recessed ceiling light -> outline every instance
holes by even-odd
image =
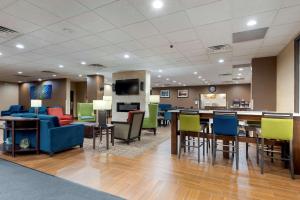
[[[25,48],[23,44],[17,44],[16,47],[20,49],[24,49]]]
[[[242,76],[242,73],[238,73],[238,76]]]
[[[219,59],[218,62],[220,63],[224,63],[224,59]]]
[[[64,65],[61,65],[60,63],[59,68],[64,68]]]
[[[192,73],[195,75],[197,75],[199,73],[195,71],[195,72]]]
[[[42,79],[40,78],[38,78],[38,81],[42,81]]]
[[[82,74],[77,75],[80,77],[82,77]]]
[[[1,51],[0,53],[0,56],[3,55]]]
[[[23,74],[23,72],[19,71],[18,74]]]
[[[203,76],[198,76],[199,79],[203,78],[201,77]]]
[[[128,54],[124,54],[124,58],[127,59],[131,58],[130,57],[130,55]]]
[[[99,71],[98,73],[97,71],[96,75],[100,75]]]
[[[175,83],[178,81],[174,80],[171,82]]]
[[[239,71],[243,71],[244,69],[243,68],[239,68]]]
[[[159,78],[161,78],[161,75],[156,76]]]
[[[161,72],[164,70],[160,69],[158,71],[159,73],[163,73]]]
[[[84,61],[81,62],[82,65],[86,65],[86,62]]]
[[[183,84],[183,86],[186,86],[186,84]]]
[[[153,8],[157,9],[161,9],[164,5],[164,3],[160,0],[154,0],[152,4]]]
[[[58,75],[54,74],[51,76],[55,77]]]
[[[168,81],[171,79],[167,78],[165,79]]]
[[[22,83],[22,81],[18,81],[18,83]]]
[[[177,84],[181,85],[183,83],[180,82]]]
[[[201,80],[205,82],[206,80],[207,79],[203,79]]]
[[[250,20],[247,22],[247,26],[252,27],[250,26],[255,26],[257,23],[257,21],[255,20]]]

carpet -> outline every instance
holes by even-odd
[[[140,141],[136,140],[130,143],[130,145],[129,145],[125,142],[121,140],[116,140],[115,138],[115,144],[113,147],[110,142],[109,150],[106,149],[106,137],[107,136],[103,135],[102,141],[100,144],[100,139],[101,138],[97,137],[95,150],[93,150],[93,141],[94,140],[85,138],[83,147],[85,150],[92,151],[98,151],[101,153],[106,153],[118,156],[126,157],[131,158],[141,155],[146,151],[157,146],[170,138],[170,132],[168,128],[159,128],[156,136],[155,134],[154,136],[153,132],[146,131],[142,131],[141,137]],[[166,129],[162,131],[159,131],[163,129]]]
[[[70,200],[116,200],[123,199],[118,197],[102,192],[79,185],[60,178],[36,171],[19,165],[6,161],[0,159],[0,199],[3,200]]]

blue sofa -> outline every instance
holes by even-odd
[[[22,112],[23,108],[23,106],[21,105],[11,105],[8,110],[4,111],[1,112],[1,116],[10,116],[11,114],[18,113]]]
[[[44,106],[38,108],[38,113],[42,115],[47,115],[48,113],[47,112],[47,108]],[[25,113],[30,113],[35,114],[35,108],[31,107],[30,107],[28,111],[22,112]]]
[[[20,117],[33,118],[38,117],[40,120],[40,150],[49,154],[52,155],[55,153],[66,150],[79,145],[82,148],[84,137],[84,124],[77,124],[64,126],[60,126],[58,118],[56,116],[44,115],[40,115],[36,116],[35,114],[31,113],[20,113],[18,114],[13,114],[12,116]],[[16,142],[18,145],[20,141],[23,137],[29,138],[31,146],[35,147],[36,143],[35,142],[35,132],[29,131],[26,133],[18,131],[16,133]],[[4,139],[8,138],[5,134]]]

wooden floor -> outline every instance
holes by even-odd
[[[287,169],[283,169],[280,162],[273,164],[267,161],[266,166],[265,174],[261,175],[255,160],[255,145],[250,147],[251,151],[249,160],[246,161],[243,149],[241,149],[240,170],[236,171],[232,160],[226,160],[222,158],[221,152],[218,153],[217,164],[212,167],[210,158],[203,159],[202,154],[200,164],[197,163],[196,154],[192,153],[186,154],[179,160],[176,156],[170,155],[170,139],[155,148],[146,152],[141,156],[132,159],[110,155],[94,151],[85,151],[79,148],[57,154],[52,157],[44,154],[38,155],[24,155],[14,158],[0,153],[0,158],[7,159],[25,166],[81,184],[90,187],[116,195],[128,199],[157,199],[161,200],[174,199],[208,199],[212,200],[219,199],[260,199],[285,200],[300,199],[300,180],[291,180]],[[170,132],[170,128],[161,128],[160,132]],[[244,148],[244,143],[239,145]]]

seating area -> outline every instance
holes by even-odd
[[[143,200],[153,199],[264,200],[300,199],[300,15],[300,0],[100,0],[0,0],[0,159],[3,163],[12,162],[20,166],[0,172],[0,177],[9,177],[0,183],[0,200],[6,200],[13,196],[17,199],[29,199],[28,193],[36,197],[45,195],[45,199],[69,199],[75,196],[79,199],[90,199],[92,195],[107,193],[104,198]],[[77,192],[68,195],[68,188],[62,188],[53,196],[45,188],[52,186],[51,175],[79,184]],[[26,193],[13,187],[18,184],[14,170],[25,171],[28,176],[22,182],[35,185],[32,189],[26,186]],[[36,182],[31,169],[50,175]],[[88,187],[101,192],[95,192],[80,187]],[[77,195],[80,191],[90,191],[85,194]],[[41,182],[45,183],[44,187],[39,186]]]

